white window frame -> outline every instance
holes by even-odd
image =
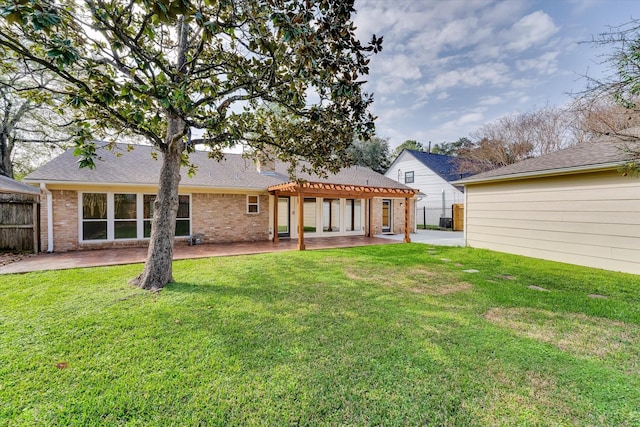
[[[247,195],[246,198],[246,213],[251,215],[255,215],[260,213],[260,196],[258,195]],[[251,212],[250,210],[250,206],[254,206],[256,207],[256,211],[255,212]],[[257,198],[255,203],[251,202],[250,203],[250,198],[252,198],[253,197]]]
[[[144,237],[144,221],[147,220],[144,216],[144,196],[152,193],[146,192],[108,191],[93,190],[95,191],[78,191],[78,242],[84,244],[98,244],[108,242],[113,242],[140,241],[149,240],[149,237]],[[107,194],[107,238],[98,240],[84,240],[83,231],[83,195],[92,193]],[[115,215],[114,194],[136,194],[136,210],[137,238],[115,239]],[[189,196],[189,218],[176,218],[182,220],[189,220],[189,235],[185,236],[175,236],[179,239],[186,239],[192,234],[193,220],[193,208],[192,210],[193,197],[191,193],[180,194],[180,196]]]
[[[406,171],[405,174],[405,184],[412,183],[416,182],[415,181],[415,175],[414,171]],[[408,179],[409,177],[410,175],[410,180]]]

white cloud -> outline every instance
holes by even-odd
[[[481,97],[478,103],[478,105],[488,106],[497,105],[505,101],[504,100],[503,98],[499,96],[484,96],[486,97]]]
[[[534,71],[541,75],[550,75],[556,73],[558,70],[558,57],[561,52],[555,51],[547,52],[535,58],[517,60],[516,65],[517,69],[522,72]]]
[[[432,93],[438,91],[443,91],[452,88],[475,87],[488,84],[497,85],[508,81],[508,75],[509,67],[502,63],[489,63],[476,66],[472,68],[453,70],[438,75],[431,81],[421,87],[427,93]]]
[[[450,96],[450,94],[446,92],[443,91],[438,94],[436,98],[438,100],[444,100],[449,98]]]
[[[558,31],[558,29],[549,15],[542,11],[537,11],[525,16],[516,22],[504,35],[507,41],[506,49],[513,51],[520,52],[524,51],[547,40]]]

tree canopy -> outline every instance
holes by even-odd
[[[353,142],[353,144],[348,151],[354,164],[367,167],[379,173],[384,174],[387,170],[390,164],[389,157],[389,152],[388,139],[377,137],[373,137],[370,141],[366,141],[358,139]]]
[[[267,153],[295,165],[302,157],[309,162],[307,168],[320,172],[335,171],[348,164],[347,150],[356,135],[366,140],[374,134],[374,118],[368,110],[373,98],[362,90],[362,77],[368,73],[369,56],[381,50],[382,39],[374,35],[368,44],[362,44],[355,36],[353,1],[333,0],[158,0],[96,0],[51,2],[47,0],[1,0],[0,46],[15,53],[19,61],[44,67],[64,83],[62,87],[45,88],[65,97],[66,105],[77,109],[85,120],[76,134],[77,153],[83,166],[93,167],[96,153],[96,137],[106,133],[141,135],[161,153],[163,161],[155,205],[149,252],[144,271],[133,282],[146,289],[159,289],[172,279],[171,262],[181,165],[189,164],[188,154],[197,143],[207,144],[211,157],[221,158],[223,149],[241,142],[251,147],[255,153]],[[192,138],[193,130],[202,133],[202,137]]]
[[[406,140],[394,149],[391,155],[391,160],[393,161],[404,149],[420,151],[424,150],[423,144],[415,140]]]

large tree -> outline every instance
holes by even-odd
[[[389,153],[388,138],[373,137],[368,141],[356,139],[348,151],[354,164],[367,167],[379,173],[384,174],[387,170],[390,164],[389,159]]]
[[[29,68],[15,60],[11,53],[0,49],[1,60],[0,65],[0,175],[13,178],[15,173],[21,176],[33,169],[39,163],[50,158],[53,154],[61,152],[60,148],[70,142],[73,125],[73,120],[63,116],[56,110],[56,97],[42,91],[41,89],[54,84],[51,75],[40,67]]]
[[[486,124],[472,134],[474,141],[473,145],[458,150],[458,157],[464,160],[460,163],[460,172],[467,172],[476,173],[497,168],[529,158],[538,156],[564,148],[575,143],[572,126],[573,118],[566,110],[549,106],[527,112],[510,114]]]
[[[220,158],[223,149],[239,142],[245,143],[262,155],[275,156],[294,165],[301,158],[306,159],[305,168],[319,171],[336,171],[348,161],[346,151],[356,135],[368,139],[374,132],[373,116],[367,111],[373,97],[363,92],[361,76],[368,74],[369,55],[381,49],[381,39],[374,36],[365,46],[355,37],[353,0],[87,0],[78,2],[67,0],[1,0],[0,45],[15,52],[21,60],[46,67],[65,83],[65,88],[55,90],[66,95],[69,105],[78,108],[86,119],[76,141],[82,165],[92,167],[96,149],[94,133],[110,129],[142,135],[161,153],[162,162],[148,254],[144,270],[131,282],[145,289],[159,289],[172,280],[172,259],[181,165],[189,165],[188,155],[195,143],[207,143],[212,157]],[[193,129],[202,131],[202,138],[195,140],[190,137]]]
[[[439,144],[435,144],[432,149],[431,153],[444,155],[451,156],[457,156],[460,151],[470,148],[474,145],[469,138],[465,137],[460,137],[457,141],[451,142],[443,142]]]
[[[404,149],[420,151],[424,150],[423,144],[415,140],[406,140],[395,148],[391,155],[390,160],[393,161]]]

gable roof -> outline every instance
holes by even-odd
[[[156,161],[151,153],[157,152],[152,146],[142,145],[134,145],[134,150],[128,151],[128,144],[117,144],[113,151],[100,147],[97,151],[100,160],[96,160],[96,168],[78,168],[77,158],[73,154],[73,149],[67,151],[36,170],[25,178],[26,182],[41,182],[73,184],[134,185],[157,185],[161,167],[160,152]],[[188,177],[188,168],[182,167],[180,186],[188,186],[227,189],[237,189],[259,191],[264,191],[269,187],[291,181],[287,172],[287,164],[279,161],[275,162],[275,172],[258,172],[254,161],[239,154],[226,154],[220,162],[210,159],[206,151],[197,151],[190,154],[190,161],[198,167],[195,176]],[[366,167],[352,166],[325,178],[299,172],[296,178],[314,182],[393,188],[409,188]]]
[[[38,188],[30,185],[28,185],[10,178],[0,175],[0,193],[8,193],[31,194],[35,194],[39,195],[40,192]]]
[[[619,167],[632,158],[627,148],[640,149],[640,144],[637,139],[628,134],[622,136],[606,135],[593,142],[587,142],[579,143],[570,147],[538,157],[528,159],[493,170],[478,174],[456,182],[456,184],[468,184],[492,181],[519,179],[536,176],[554,175],[601,170],[614,169]]]
[[[449,182],[455,181],[471,175],[471,173],[460,173],[458,170],[461,162],[459,158],[452,156],[431,153],[422,151],[405,149],[405,151],[413,156],[425,166],[430,169],[446,181]]]

